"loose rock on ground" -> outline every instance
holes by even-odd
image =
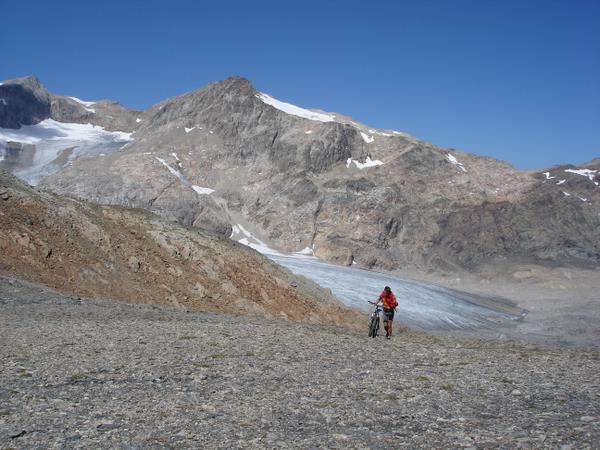
[[[539,347],[529,344],[448,338],[407,331],[395,335],[391,341],[370,338],[364,334],[332,327],[160,307],[63,296],[38,286],[2,277],[0,289],[0,448],[443,448],[599,448],[600,437],[600,355],[597,351]]]

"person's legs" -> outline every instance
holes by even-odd
[[[390,334],[390,329],[391,321],[387,320],[384,320],[384,328],[386,332],[386,336],[389,336]]]

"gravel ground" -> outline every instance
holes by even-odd
[[[433,336],[408,330],[396,335],[390,341],[336,328],[115,302],[67,297],[34,285],[0,277],[0,448],[465,448],[600,448],[600,353],[591,350],[538,347],[530,344]]]

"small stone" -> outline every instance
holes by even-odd
[[[580,419],[580,421],[585,422],[591,422],[595,420],[595,417],[591,416],[581,416]]]
[[[122,426],[113,422],[104,422],[98,425],[97,425],[96,429],[100,431],[106,431],[116,429],[121,427]]]
[[[16,432],[9,434],[9,436],[11,439],[15,439],[20,437],[26,434],[27,433],[26,430],[23,430],[19,432]]]
[[[133,256],[131,256],[128,261],[128,265],[130,270],[133,272],[137,272],[139,271],[141,266],[141,262],[137,257]]]
[[[511,393],[511,395],[515,395],[516,396],[521,395],[521,392],[518,390],[513,390]]]

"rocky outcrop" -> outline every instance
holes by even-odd
[[[50,117],[50,112],[51,94],[44,88],[36,77],[25,77],[6,82],[0,85],[0,127],[13,129],[18,128],[22,125],[32,125]]]
[[[166,222],[146,211],[96,205],[80,200],[69,199],[36,191],[5,172],[0,171],[0,272],[43,283],[58,290],[95,298],[111,298],[137,303],[167,304],[177,307],[257,315],[316,323],[347,323],[350,327],[363,322],[362,316],[340,305],[329,292],[301,277],[297,277],[251,249],[216,235]]]

